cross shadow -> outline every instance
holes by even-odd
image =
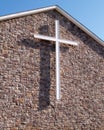
[[[51,44],[50,42],[42,40],[39,40],[39,42],[36,42],[34,38],[34,40],[30,39],[23,39],[20,41],[21,45],[25,45],[27,47],[35,49],[39,49],[40,51],[40,76],[39,91],[39,99],[38,110],[42,110],[47,108],[50,104],[50,88],[51,84],[50,69],[50,53],[55,51],[55,44]]]
[[[19,43],[22,45],[26,45],[24,46],[35,49],[39,49],[40,51],[40,77],[39,92],[39,105],[38,110],[42,110],[47,108],[50,104],[51,106],[50,101],[50,89],[51,83],[50,70],[51,72],[50,65],[50,57],[51,59],[50,54],[51,52],[55,52],[55,44],[51,44],[53,43],[45,40],[37,40],[33,37],[34,38],[29,38],[25,39],[27,38],[22,39]],[[39,34],[49,36],[49,29],[48,25],[45,25],[41,26],[38,30]],[[60,46],[61,52],[65,52],[68,48],[68,47],[63,45],[63,47],[61,47]]]

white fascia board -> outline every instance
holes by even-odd
[[[69,20],[81,29],[96,41],[100,44],[104,46],[104,41],[102,40],[90,31],[83,25],[81,24],[75,19],[66,12],[61,8],[60,7],[56,5],[57,6],[52,6],[38,9],[30,11],[23,12],[9,15],[0,17],[0,21],[6,20],[19,17],[30,15],[40,13],[47,11],[56,9],[56,11],[57,11]]]
[[[48,7],[37,9],[35,10],[22,12],[18,13],[5,16],[1,16],[0,19],[0,21],[11,19],[24,16],[35,14],[40,13],[51,10],[56,9],[56,6],[50,6],[52,7]]]
[[[56,9],[57,11],[69,20],[77,26],[91,37],[96,41],[102,45],[104,46],[104,41],[103,41],[90,31],[83,25],[81,24],[75,19],[71,16],[65,11],[59,7],[57,5]]]

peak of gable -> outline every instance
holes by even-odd
[[[56,5],[54,6],[47,7],[43,8],[40,8],[35,10],[23,12],[18,13],[5,16],[0,17],[0,21],[8,20],[11,19],[21,17],[30,15],[44,12],[52,10],[55,10],[65,17],[70,21],[73,23],[82,30],[86,33],[96,41],[100,44],[104,46],[104,41],[103,41],[97,36],[86,28],[85,26],[80,23],[70,15],[64,10],[60,7]]]

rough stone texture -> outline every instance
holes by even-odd
[[[0,130],[100,130],[100,129],[104,130],[104,47],[95,41],[72,23],[58,13],[54,11],[47,12],[38,14],[9,20],[0,22]],[[62,38],[76,41],[80,43],[78,47],[75,47],[68,45],[61,44],[61,55],[60,53],[61,61],[61,71],[60,69],[61,76],[61,101],[57,102],[56,99],[55,88],[56,90],[55,79],[55,46],[54,42],[48,42],[42,40],[34,39],[34,34],[38,33],[51,36],[55,36],[55,24],[54,22],[56,18],[60,20],[60,38]]]

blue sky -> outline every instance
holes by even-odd
[[[1,0],[0,3],[0,16],[1,16],[14,13],[28,10],[32,10],[34,9],[43,7],[53,5],[58,5],[68,12],[71,15],[81,23],[94,33],[104,41],[104,13],[104,0]]]

